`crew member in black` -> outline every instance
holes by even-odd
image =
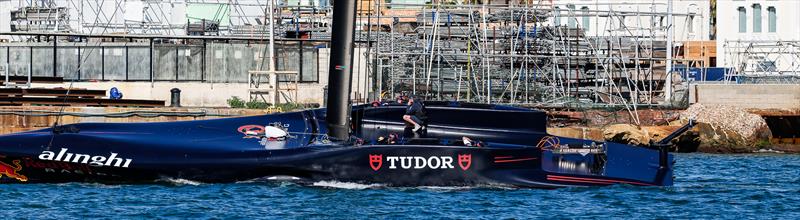
[[[426,111],[421,99],[417,98],[413,96],[409,96],[408,106],[404,115],[403,119],[406,123],[406,130],[412,130],[413,134],[417,134],[422,133],[425,129],[427,117],[426,115]]]

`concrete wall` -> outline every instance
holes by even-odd
[[[717,104],[735,106],[744,108],[759,109],[777,109],[800,108],[800,85],[794,84],[695,84],[690,86],[689,99],[690,104],[696,103],[709,104]]]

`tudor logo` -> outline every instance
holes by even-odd
[[[463,170],[468,170],[471,165],[471,154],[459,154],[458,156],[458,160],[460,168]]]
[[[374,155],[370,154],[369,156],[370,164],[371,168],[376,171],[377,171],[381,168],[383,160],[383,158],[382,160],[383,155]]]
[[[388,169],[453,169],[456,167],[453,165],[454,159],[452,156],[431,156],[427,157],[417,156],[386,156],[386,161],[388,164]],[[384,159],[383,154],[369,154],[369,166],[375,171],[381,170]],[[458,154],[458,166],[463,170],[468,170],[471,166],[471,154]]]

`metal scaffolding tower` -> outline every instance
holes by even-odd
[[[730,79],[735,77],[740,83],[796,83],[800,82],[800,46],[800,41],[777,41],[757,40],[741,41],[737,40],[724,42],[726,53],[727,62],[735,67],[726,73],[726,78]]]
[[[669,26],[660,20],[666,16],[687,16],[654,11],[622,11],[578,10],[569,5],[555,5],[547,1],[525,1],[518,4],[500,5],[451,5],[437,4],[427,5],[387,4],[391,6],[417,6],[416,22],[405,24],[397,21],[403,17],[390,17],[389,33],[376,36],[379,46],[375,52],[381,65],[378,72],[388,73],[381,90],[385,94],[397,95],[399,90],[433,99],[455,100],[557,107],[606,105],[656,105],[665,103],[665,83],[669,77],[666,71],[669,62],[667,37]],[[595,18],[595,24],[608,32],[587,34],[584,26],[577,26],[589,20],[583,18]],[[398,34],[395,28],[399,25],[413,26],[413,31]]]

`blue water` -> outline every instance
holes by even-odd
[[[488,219],[509,218],[661,218],[800,219],[800,155],[753,154],[745,155],[682,154],[677,156],[675,187],[645,187],[623,186],[580,188],[568,188],[553,190],[494,188],[441,188],[431,187],[409,188],[392,188],[344,183],[318,183],[316,187],[301,186],[286,182],[256,182],[229,184],[199,184],[183,181],[174,181],[161,184],[143,185],[60,184],[0,185],[0,196],[3,200],[0,215],[3,219],[14,218],[164,218],[246,218],[273,218],[277,219],[314,218],[318,219],[409,218],[484,218]]]

